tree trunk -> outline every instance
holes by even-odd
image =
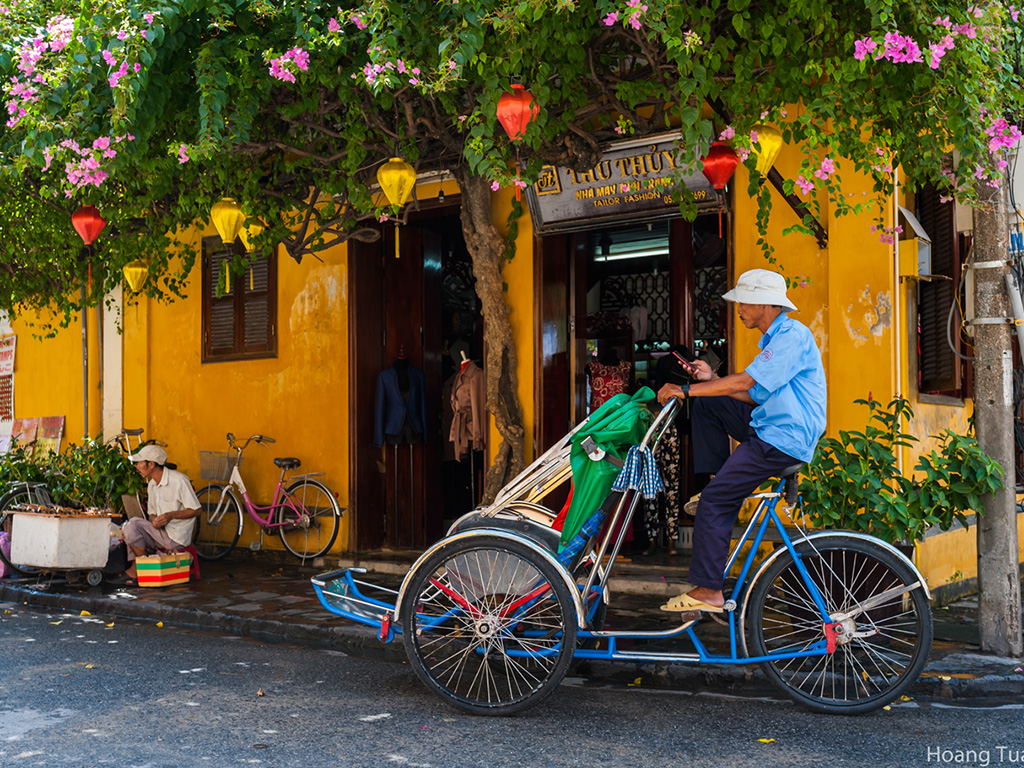
[[[487,472],[482,501],[489,504],[502,487],[525,468],[525,433],[522,409],[518,394],[517,355],[505,295],[502,271],[505,239],[494,225],[492,217],[490,184],[485,178],[458,171],[456,177],[462,194],[461,217],[465,242],[472,259],[477,294],[481,301],[485,328],[487,404],[502,440],[494,463]]]
[[[1007,656],[1020,656],[1022,652],[1020,577],[1014,488],[1015,480],[1013,435],[1011,326],[1004,322],[989,323],[974,324],[975,380],[975,426],[980,447],[1003,467],[1004,490],[983,497],[984,510],[977,527],[979,600],[978,613],[981,650]],[[1006,181],[996,189],[981,184],[978,204],[974,210],[973,264],[983,265],[973,270],[975,314],[979,320],[1011,316],[1005,281],[1008,266],[984,267],[986,262],[1006,263],[1009,252],[1009,205]]]

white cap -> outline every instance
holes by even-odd
[[[165,450],[159,446],[151,444],[142,447],[137,453],[129,457],[133,463],[143,461],[150,461],[160,465],[166,464],[167,459],[167,455]]]
[[[780,274],[766,269],[753,269],[743,273],[732,290],[722,296],[727,301],[748,304],[758,304],[780,306],[785,310],[793,310],[797,309],[786,296],[786,279]]]

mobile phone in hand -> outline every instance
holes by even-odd
[[[678,352],[673,352],[674,355],[688,374],[695,377],[698,369],[684,358]]]

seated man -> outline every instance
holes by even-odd
[[[748,329],[756,328],[763,334],[758,344],[762,351],[742,372],[719,378],[704,361],[695,361],[695,384],[667,384],[659,391],[658,400],[664,405],[674,397],[695,398],[691,417],[695,472],[715,474],[697,503],[691,566],[686,591],[663,606],[663,610],[723,612],[723,574],[734,524],[745,499],[765,481],[780,474],[784,469],[810,460],[826,424],[826,382],[820,353],[810,329],[785,314],[796,308],[787,297],[785,277],[769,270],[755,269],[742,274],[735,288],[722,297],[736,303],[740,319]],[[740,443],[730,456],[729,437]]]
[[[201,513],[201,506],[189,480],[182,472],[166,467],[167,455],[163,448],[155,445],[146,445],[130,458],[139,474],[148,481],[148,519],[139,517],[128,520],[121,529],[127,546],[130,566],[126,574],[132,579],[136,578],[135,558],[160,552],[180,550],[191,544],[197,516]]]

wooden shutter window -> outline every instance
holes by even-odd
[[[203,362],[276,357],[276,254],[265,258],[260,254],[255,255],[251,264],[243,274],[231,274],[229,283],[230,291],[224,292],[226,264],[232,262],[234,250],[223,244],[219,237],[207,237],[202,244],[203,306]]]
[[[919,283],[919,388],[920,392],[960,395],[960,370],[959,359],[949,345],[947,339],[947,325],[950,310],[955,300],[960,268],[957,235],[955,225],[955,207],[953,201],[941,202],[939,191],[929,185],[917,193],[918,219],[932,241],[932,280]],[[953,320],[953,340],[959,351],[958,315]]]

